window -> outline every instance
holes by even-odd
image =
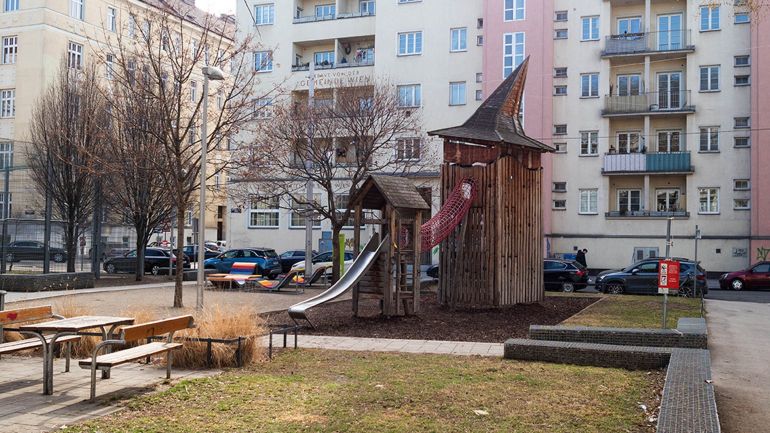
[[[258,51],[254,53],[254,60],[255,70],[258,72],[270,72],[273,70],[272,53],[271,51]]]
[[[467,28],[456,28],[450,30],[450,36],[451,44],[450,51],[454,52],[463,51],[467,51]]]
[[[402,4],[407,3],[413,3],[420,2],[423,0],[398,0],[398,3]]]
[[[558,68],[554,68],[554,78],[567,78],[567,74],[568,68],[566,67],[556,67]]]
[[[113,54],[107,54],[105,58],[105,74],[106,78],[110,80],[114,78],[114,58]]]
[[[563,192],[567,192],[567,182],[553,182],[552,191],[561,193]]]
[[[484,25],[484,19],[482,18],[477,18],[477,29],[482,29]]]
[[[484,40],[484,36],[482,35],[477,35],[476,38],[476,45],[479,46],[483,46]]]
[[[719,207],[719,188],[711,187],[707,187],[703,188],[698,188],[699,196],[699,214],[718,214],[720,210]]]
[[[700,66],[700,91],[719,91],[719,80],[720,66],[717,65],[713,66]]]
[[[567,95],[567,86],[565,85],[557,85],[555,86],[554,87],[554,93],[553,91],[554,96],[562,96]]]
[[[745,67],[750,66],[750,55],[740,55],[734,57],[734,66],[737,67]]]
[[[700,9],[700,30],[705,31],[720,30],[720,6],[701,6]]]
[[[598,193],[598,189],[582,189],[579,191],[580,195],[580,199],[579,214],[594,214],[598,213],[598,199],[597,201]]]
[[[135,38],[136,32],[136,19],[134,15],[132,14],[133,15],[129,15],[129,18],[127,28],[127,32],[129,37],[131,38]]]
[[[735,117],[734,120],[734,128],[737,129],[745,129],[750,128],[750,117]]]
[[[8,89],[4,90],[0,90],[0,118],[11,118],[15,116],[15,89]]]
[[[4,12],[8,12],[15,11],[19,10],[19,0],[4,0]]]
[[[251,202],[249,212],[249,228],[277,228],[279,225],[279,201],[278,197],[274,197],[264,200],[259,200],[253,199]]]
[[[359,0],[359,12],[363,15],[374,15],[376,8],[375,0]]]
[[[598,155],[598,131],[581,131],[581,146],[580,155],[583,156]]]
[[[667,188],[665,189],[656,189],[656,210],[659,212],[676,212],[680,210],[679,202],[680,190],[675,188]]]
[[[12,192],[7,194],[8,201],[5,200],[5,193],[0,193],[0,219],[5,219],[10,217],[12,210]]]
[[[739,24],[750,23],[751,21],[750,14],[747,12],[736,12],[735,15],[735,24]]]
[[[734,210],[750,210],[750,199],[746,198],[742,198],[738,199],[734,199]]]
[[[68,42],[68,68],[79,69],[83,66],[83,46],[80,44],[72,42]]]
[[[556,124],[558,125],[554,125],[554,135],[566,135],[567,133],[567,125],[565,124]]]
[[[657,147],[657,152],[662,153],[679,152],[683,150],[682,131],[678,130],[672,130],[666,131],[657,131],[658,140]]]
[[[719,152],[719,127],[700,127],[700,152]]]
[[[737,75],[733,78],[735,79],[734,85],[737,86],[748,86],[751,84],[750,81],[750,75]]]
[[[642,31],[641,26],[641,17],[629,17],[625,18],[619,18],[617,21],[617,35],[638,34]]]
[[[584,98],[594,97],[598,97],[599,77],[599,73],[592,73],[588,74],[581,74],[581,97]]]
[[[316,66],[325,66],[330,67],[334,65],[335,57],[335,51],[325,51],[323,52],[314,52],[314,61]]]
[[[397,86],[398,93],[399,97],[399,107],[417,107],[421,106],[421,85],[417,84],[415,85],[407,85]]]
[[[12,64],[16,63],[17,54],[18,50],[18,36],[8,36],[2,38],[2,64]]]
[[[750,180],[748,179],[735,179],[734,182],[734,190],[737,191],[747,191],[751,189],[750,184]]]
[[[396,140],[395,157],[395,161],[415,161],[420,159],[421,155],[421,142],[420,138],[404,138]]]
[[[476,75],[476,83],[482,83],[483,81],[483,73],[479,72],[477,72]]]
[[[554,31],[554,39],[567,39],[568,37],[568,33],[567,29],[557,29],[555,30]]]
[[[413,32],[398,33],[398,56],[414,55],[418,55],[422,53],[422,31]]]
[[[255,118],[261,118],[263,119],[272,117],[272,108],[273,102],[272,98],[258,98],[255,102]]]
[[[618,132],[617,135],[617,153],[623,154],[634,153],[638,153],[640,150],[640,132]],[[611,148],[610,153],[613,153]]]
[[[274,4],[263,4],[255,6],[255,12],[254,16],[255,20],[255,25],[270,25],[274,24]]]
[[[112,32],[116,32],[117,28],[117,11],[115,7],[107,7],[107,24],[108,30]]]
[[[504,34],[504,59],[503,63],[504,69],[503,78],[507,78],[513,71],[517,67],[523,62],[525,53],[525,33],[521,32],[509,33]]]
[[[559,22],[564,22],[568,21],[568,11],[564,10],[565,11],[555,11],[554,17],[554,21]]]
[[[315,17],[318,19],[333,19],[336,14],[336,4],[323,4],[321,5],[315,5]]]
[[[82,20],[84,19],[84,0],[70,0],[70,16],[77,19]]]
[[[466,82],[451,82],[450,85],[450,100],[449,105],[455,106],[458,105],[466,105]]]
[[[552,209],[555,210],[566,210],[566,200],[562,199],[557,199],[559,200],[553,200],[552,205]]]
[[[197,102],[197,82],[195,81],[191,81],[190,84],[190,98],[193,103]]]
[[[739,148],[745,148],[750,147],[750,137],[734,137],[734,147]]]
[[[617,192],[617,210],[622,213],[635,212],[642,211],[641,201],[642,191],[637,189],[619,189]]]
[[[13,167],[13,142],[0,142],[0,170]]]
[[[290,220],[290,228],[305,228],[306,222],[306,216],[308,211],[313,213],[313,209],[307,210],[305,204],[294,199],[292,202]],[[317,228],[321,228],[321,220],[318,218],[312,218],[312,227]],[[321,194],[313,194],[313,200],[315,204],[321,203]]]
[[[476,90],[475,93],[475,100],[478,101],[482,101],[483,99],[483,91],[481,90]]]
[[[563,142],[558,142],[560,143],[554,143],[555,151],[555,153],[567,153],[567,143]]]
[[[581,41],[588,41],[599,40],[599,16],[594,16],[590,17],[582,17],[582,32]]]
[[[525,0],[504,0],[504,21],[525,20]]]
[[[617,91],[617,96],[622,96],[639,95],[641,88],[641,74],[628,74],[626,75],[618,75],[617,80],[618,84]]]

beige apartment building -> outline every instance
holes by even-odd
[[[371,0],[252,0],[238,3],[237,18],[240,37],[250,34],[259,38],[266,51],[254,53],[263,90],[281,87],[273,99],[258,102],[268,108],[260,112],[269,120],[269,106],[289,100],[305,104],[308,96],[310,62],[315,64],[315,96],[317,104],[333,103],[336,88],[375,82],[389,83],[394,86],[405,109],[413,109],[420,117],[422,128],[420,133],[400,141],[393,149],[394,158],[422,159],[429,166],[413,179],[416,185],[429,191],[434,214],[440,204],[438,185],[442,143],[427,136],[428,131],[462,123],[474,112],[482,100],[483,0],[414,1],[410,0],[375,1]],[[292,249],[304,249],[304,222],[300,216],[286,209],[290,203],[257,204],[233,202],[228,247],[262,246],[275,248],[279,252]],[[325,220],[314,231],[314,248],[318,248],[318,239],[331,228]],[[352,238],[352,226],[346,235]]]
[[[44,199],[37,194],[25,168],[25,142],[29,141],[29,127],[34,104],[52,80],[65,58],[72,65],[83,65],[93,62],[104,65],[104,51],[99,47],[118,34],[127,35],[141,25],[130,15],[164,4],[159,0],[2,0],[0,15],[0,36],[2,47],[0,64],[0,159],[4,165],[12,161],[10,205],[5,207],[0,203],[3,218],[7,211],[11,218],[43,219]],[[215,240],[223,239],[226,232],[224,206],[227,197],[223,188],[210,196],[205,239]],[[133,229],[106,214],[103,219],[105,226],[102,240],[112,245],[117,244],[133,245]],[[198,211],[189,211],[186,219],[189,225],[185,241],[192,242],[193,220]],[[202,29],[189,21],[184,37],[197,38]],[[190,7],[194,7],[194,0],[184,0]],[[203,12],[195,9],[194,13],[202,16]],[[158,236],[169,238],[171,233]]]

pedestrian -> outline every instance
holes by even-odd
[[[587,253],[587,249],[582,249],[578,248],[578,250],[576,254],[576,262],[580,263],[581,264],[585,267],[587,267],[585,254]]]

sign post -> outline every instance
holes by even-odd
[[[663,319],[662,326],[665,330],[667,326],[667,297],[671,290],[678,290],[679,288],[680,263],[676,261],[668,259],[659,261],[658,288],[658,293],[664,295],[663,312]]]

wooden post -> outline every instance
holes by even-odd
[[[354,225],[355,223],[354,232],[354,256],[357,257],[360,253],[360,243],[361,237],[360,230],[362,218],[362,204],[356,203],[354,210]],[[352,307],[355,317],[358,317],[359,313],[359,299],[360,295],[359,290],[359,284],[356,284],[353,289],[352,300]]]
[[[393,239],[396,246],[395,250],[396,266],[395,302],[395,311],[396,315],[401,315],[401,293],[403,285],[402,283],[403,273],[402,263],[403,245],[401,245],[401,231],[402,227],[401,216],[396,217],[396,213],[394,211],[394,217],[396,230]]]
[[[413,239],[413,313],[418,314],[420,310],[420,290],[421,286],[420,282],[421,276],[421,271],[420,267],[421,263],[421,235],[420,230],[422,223],[422,212],[416,212],[413,227],[414,232]]]
[[[389,227],[390,241],[388,252],[386,268],[387,284],[382,288],[383,292],[383,314],[388,317],[392,315],[392,309],[391,302],[394,290],[393,267],[394,245],[397,240],[397,235],[395,232],[395,213],[390,205],[387,205],[385,213]]]

